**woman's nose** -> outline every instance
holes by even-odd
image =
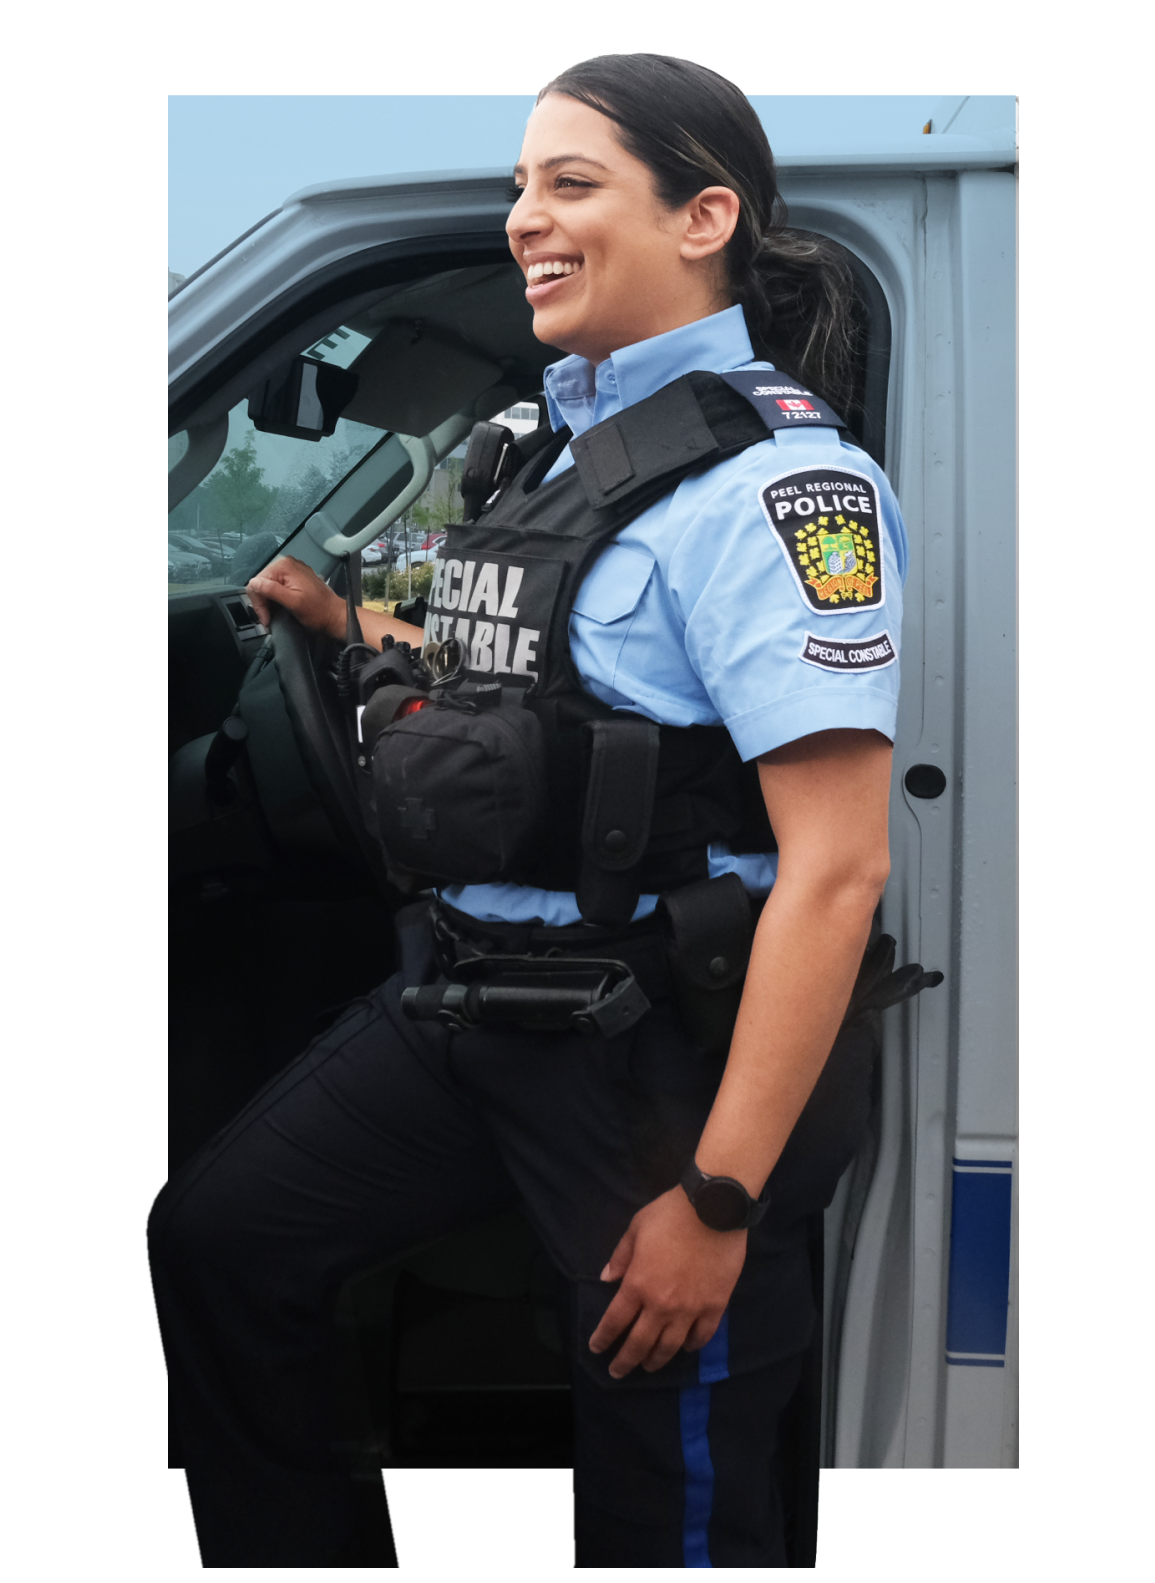
[[[512,241],[523,241],[532,236],[540,234],[549,224],[528,187],[515,203],[506,223],[507,234]]]

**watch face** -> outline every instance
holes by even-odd
[[[746,1196],[742,1189],[734,1183],[716,1179],[705,1183],[699,1188],[694,1197],[694,1207],[703,1223],[712,1229],[723,1231],[740,1228],[746,1217],[748,1205]]]

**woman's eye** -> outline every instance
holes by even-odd
[[[562,176],[555,179],[555,189],[582,190],[592,188],[593,183],[571,176]],[[505,191],[506,198],[512,204],[516,204],[526,190],[525,186],[512,184]]]

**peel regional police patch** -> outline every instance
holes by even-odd
[[[836,615],[851,610],[880,607],[884,602],[878,492],[872,480],[856,472],[810,466],[777,476],[759,492],[765,515],[791,569],[803,600],[816,615]]]

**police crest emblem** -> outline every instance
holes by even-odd
[[[855,552],[855,535],[852,527],[851,531],[836,533],[823,532],[818,535],[818,544],[823,563],[829,576],[845,575],[854,571],[859,564]]]
[[[878,608],[884,601],[878,494],[874,481],[856,472],[808,467],[780,475],[761,489],[760,500],[768,522],[787,561],[804,602],[816,614],[833,615],[864,608]]]

